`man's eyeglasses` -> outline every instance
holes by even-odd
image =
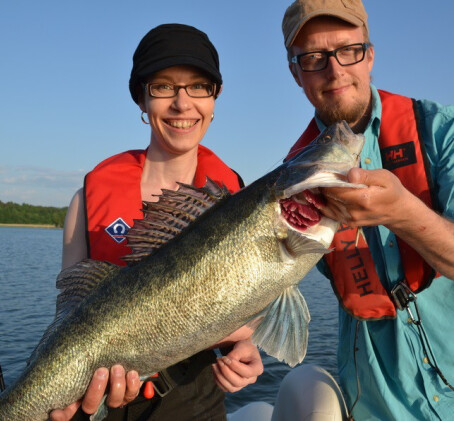
[[[355,64],[362,61],[365,57],[365,53],[370,46],[370,43],[357,43],[348,45],[329,51],[314,51],[301,54],[292,57],[291,62],[299,65],[303,72],[314,72],[323,70],[328,67],[329,57],[334,56],[339,64],[342,66],[347,66]]]
[[[204,98],[212,96],[215,94],[216,84],[214,83],[197,83],[186,85],[177,85],[169,83],[149,83],[145,85],[146,92],[152,97],[161,98],[168,98],[175,97],[178,93],[180,89],[184,89],[188,96],[195,98]]]

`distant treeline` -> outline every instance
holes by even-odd
[[[0,201],[0,223],[9,224],[28,224],[51,225],[58,227],[63,227],[66,213],[68,208],[66,207],[62,208],[37,206],[26,204],[19,204],[11,202],[3,203],[5,202]]]

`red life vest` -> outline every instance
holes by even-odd
[[[381,283],[374,264],[371,253],[364,239],[360,236],[358,245],[355,246],[357,230],[341,225],[334,237],[332,245],[333,251],[324,257],[326,263],[331,273],[331,283],[342,307],[354,317],[360,320],[374,320],[396,317],[395,305],[388,292]],[[382,166],[395,174],[400,180],[403,186],[425,203],[428,207],[432,207],[431,188],[432,182],[424,148],[424,142],[418,130],[417,112],[414,100],[384,91],[379,91],[382,104],[382,115],[378,142],[382,158]],[[419,292],[430,284],[435,275],[434,271],[413,248],[397,237],[398,245],[403,266],[405,281],[412,291]],[[291,149],[287,159],[295,155],[320,133],[314,118],[304,133]]]
[[[87,249],[89,257],[96,260],[109,261],[118,265],[126,265],[121,257],[130,253],[131,251],[124,236],[132,225],[134,219],[142,219],[141,177],[146,157],[147,150],[130,150],[111,157],[98,164],[91,172],[86,175],[84,185]],[[197,167],[193,185],[203,187],[208,176],[219,185],[223,184],[232,192],[239,190],[243,185],[241,178],[206,147],[198,145]]]

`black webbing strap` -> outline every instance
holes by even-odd
[[[352,413],[355,406],[359,400],[359,399],[361,395],[361,387],[358,373],[357,360],[356,355],[358,350],[357,343],[359,332],[359,325],[360,321],[356,320],[355,336],[353,350],[354,361],[356,378],[357,386],[357,395],[352,405],[348,410],[347,419],[349,421],[354,421],[354,419]]]
[[[445,385],[454,391],[454,387],[449,383],[441,371],[437,364],[426,333],[424,329],[417,304],[417,296],[404,282],[400,282],[395,286],[391,292],[391,294],[394,299],[396,306],[401,310],[406,309],[409,316],[409,320],[417,327],[424,353],[427,359],[427,363],[432,367]],[[413,303],[416,314],[416,319],[414,316],[409,305]]]
[[[179,368],[179,363],[177,365],[170,367],[159,372],[157,377],[151,377],[146,381],[151,381],[156,392],[161,398],[165,396],[175,388],[181,381],[184,377],[184,373]]]

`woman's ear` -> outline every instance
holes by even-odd
[[[143,101],[143,95],[139,100],[138,105],[141,111],[145,113],[147,113],[147,110],[145,105]]]

